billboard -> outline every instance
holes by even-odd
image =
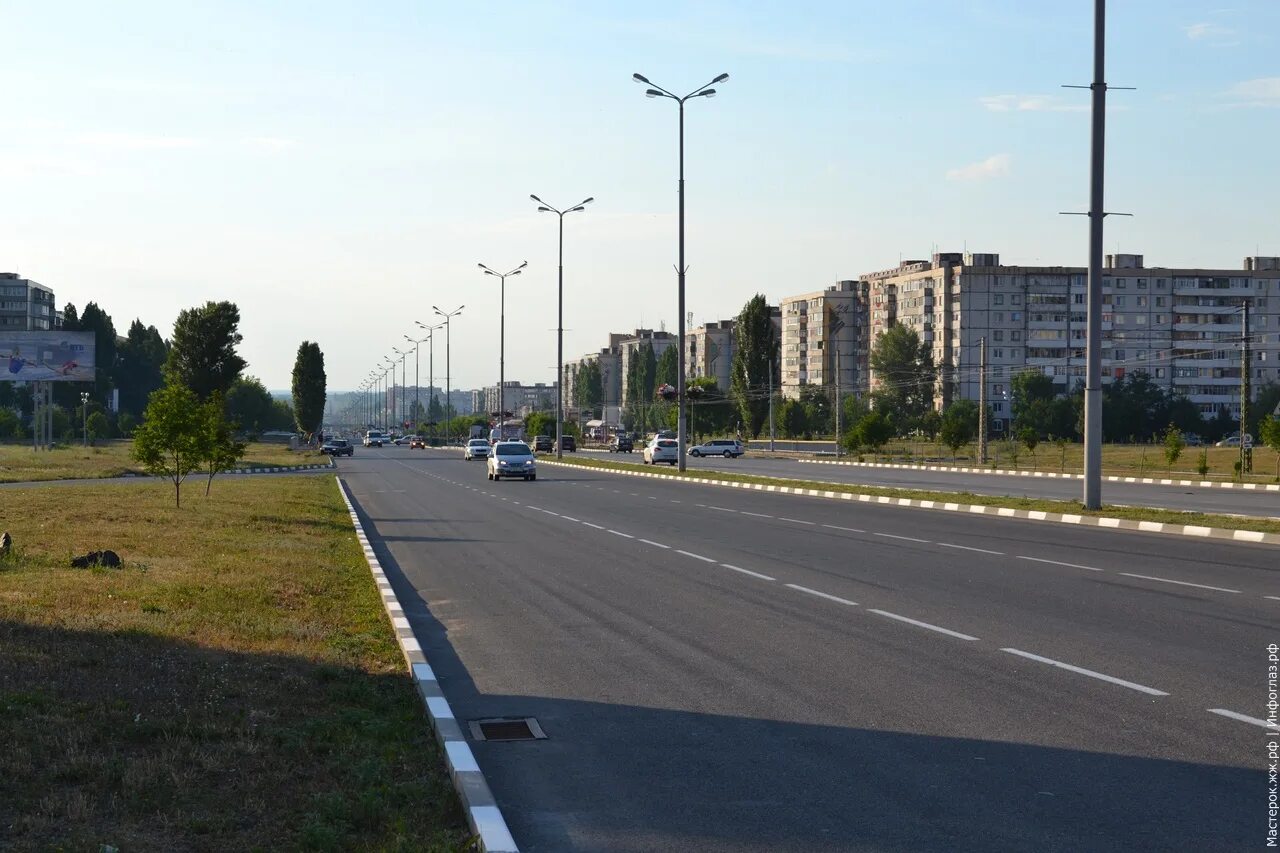
[[[37,331],[9,331],[0,329],[0,381],[48,381],[93,382],[95,378],[95,336],[92,332]]]

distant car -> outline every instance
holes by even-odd
[[[1193,447],[1201,446],[1204,442],[1200,436],[1192,433],[1183,433],[1182,438],[1185,445]]]
[[[531,447],[536,452],[552,452],[554,445],[553,439],[547,435],[537,435],[533,440]]]
[[[1240,435],[1232,435],[1234,436],[1229,436],[1215,443],[1215,447],[1240,447]]]
[[[573,435],[561,435],[561,447],[562,451],[576,452],[576,441]]]
[[[365,435],[363,439],[363,445],[366,447],[376,447],[380,448],[390,440],[388,436],[379,430],[369,430]]]
[[[741,443],[734,439],[716,439],[691,447],[688,451],[689,455],[696,457],[707,456],[722,456],[726,458],[735,458],[744,454],[744,449]]]
[[[354,448],[349,442],[343,439],[332,439],[325,442],[321,448],[321,453],[336,456],[353,456]]]
[[[536,480],[536,461],[532,451],[525,442],[513,440],[500,442],[492,446],[492,452],[486,463],[488,479],[494,481],[504,478],[519,477],[527,481]]]
[[[674,439],[657,437],[650,441],[643,451],[643,464],[657,464],[664,461],[674,466],[678,461],[678,442]]]
[[[634,443],[632,438],[626,434],[618,434],[613,439],[609,446],[609,451],[619,453],[624,452],[629,453],[633,452]]]
[[[401,446],[409,444],[412,439],[412,436],[406,435],[402,435],[395,438],[393,442],[396,446]]]
[[[425,449],[426,445],[426,441],[424,437],[419,435],[414,435],[410,437],[409,445],[410,449]]]
[[[464,460],[484,459],[490,457],[490,446],[487,440],[480,438],[473,438],[468,441],[464,451]]]

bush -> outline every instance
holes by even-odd
[[[1207,450],[1202,450],[1197,465],[1197,471],[1201,477],[1207,476],[1209,469],[1208,454]]]

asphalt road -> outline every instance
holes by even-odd
[[[487,482],[481,462],[464,463],[456,453],[390,448],[339,461],[375,547],[459,719],[533,715],[549,737],[541,741],[474,744],[475,753],[523,850],[1226,850],[1259,847],[1266,830],[1265,729],[1247,719],[1264,716],[1268,643],[1280,640],[1280,552],[1272,548],[804,498],[542,466],[538,482]]]
[[[980,494],[1081,501],[1082,482],[1071,479],[1039,478],[977,473],[961,473],[805,463],[792,458],[774,458],[755,456],[749,453],[736,459],[687,457],[688,468],[732,471],[761,476],[784,477],[821,481]],[[1215,513],[1280,517],[1280,493],[1231,490],[1213,487],[1187,487],[1105,482],[1101,485],[1104,503]],[[593,451],[580,451],[585,458],[607,458],[615,461],[642,464],[642,455],[638,447],[632,454],[615,454]]]

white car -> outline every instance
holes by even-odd
[[[489,480],[497,481],[505,477],[519,477],[527,481],[536,480],[536,462],[532,450],[523,441],[502,441],[493,445],[492,452],[487,461],[487,475]]]
[[[744,454],[744,446],[735,439],[715,439],[693,447],[688,450],[689,455],[696,457],[707,456],[722,456],[726,458],[735,458]]]
[[[469,440],[464,450],[464,460],[487,459],[490,454],[490,445],[484,438],[474,438]]]
[[[678,442],[674,439],[656,437],[643,449],[643,464],[657,464],[664,461],[674,466],[678,461]]]
[[[369,430],[365,435],[363,439],[363,447],[382,447],[385,443],[389,443],[389,438],[382,432],[378,430]]]

